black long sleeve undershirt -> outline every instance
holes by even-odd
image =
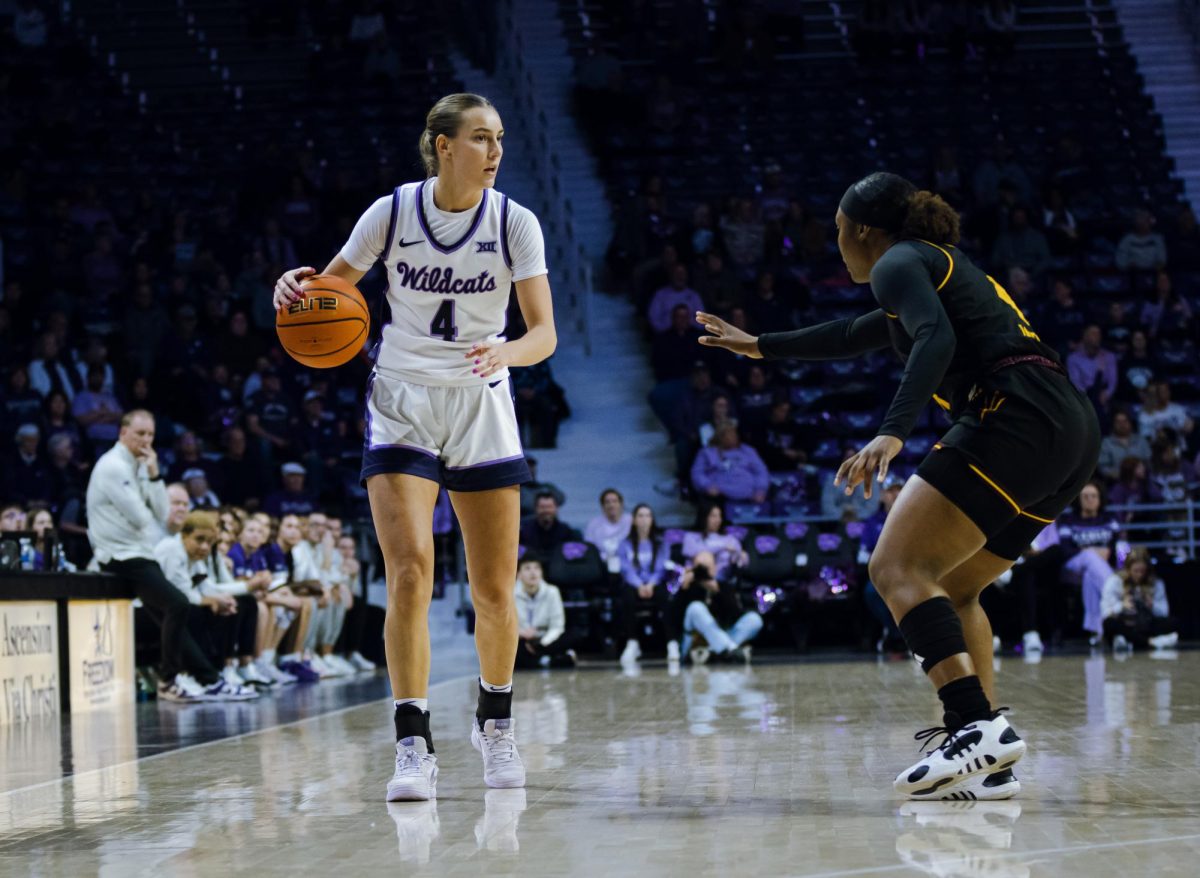
[[[843,319],[792,332],[767,334],[759,337],[759,350],[766,359],[789,358],[811,360],[848,358],[897,344],[892,332],[899,328],[912,343],[901,382],[878,433],[906,440],[923,410],[939,387],[953,358],[956,346],[956,335],[930,276],[930,268],[915,249],[905,246],[895,246],[885,253],[871,273],[871,288],[882,309],[861,317]],[[888,326],[893,319],[899,323],[899,327]]]
[[[825,360],[850,358],[891,346],[886,313],[880,309],[865,315],[853,318],[846,318],[792,331],[762,334],[758,339],[759,350],[765,359]]]

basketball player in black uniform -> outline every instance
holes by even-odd
[[[895,790],[916,799],[1007,799],[1020,789],[1010,767],[1024,754],[1025,744],[994,706],[991,627],[978,602],[978,594],[1018,560],[1035,535],[1073,500],[1092,475],[1098,458],[1100,430],[1091,404],[1070,382],[1055,351],[1044,344],[1008,292],[956,250],[960,217],[942,199],[893,174],[875,173],[849,187],[836,214],[839,249],[854,282],[868,282],[881,308],[869,314],[793,331],[750,336],[710,314],[697,315],[709,333],[700,342],[753,357],[817,360],[844,358],[890,347],[906,362],[902,381],[875,439],[841,466],[835,480],[849,495],[860,483],[869,498],[873,479],[880,483],[930,398],[949,412],[953,424],[904,487],[891,512],[870,563],[870,575],[943,702],[945,728],[917,733],[922,741],[943,733],[943,742],[895,779]]]

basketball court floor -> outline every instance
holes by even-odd
[[[385,804],[382,793],[392,767],[389,702],[383,677],[322,685],[246,706],[139,705],[158,717],[137,736],[132,718],[92,717],[67,727],[29,725],[0,731],[0,876],[73,876],[523,875],[771,876],[775,875],[1124,876],[1200,875],[1200,652],[1159,657],[1051,657],[1036,665],[1005,658],[998,677],[1002,699],[1032,749],[1017,771],[1025,789],[1016,800],[992,803],[908,803],[894,798],[889,781],[919,754],[911,733],[940,723],[935,700],[912,661],[835,661],[685,669],[675,674],[650,664],[633,676],[612,666],[518,675],[514,715],[530,782],[524,791],[486,791],[478,758],[466,739],[474,707],[475,679],[455,676],[433,687],[434,733],[441,769],[437,803]]]

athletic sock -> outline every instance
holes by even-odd
[[[944,723],[946,727],[954,730],[972,722],[990,719],[992,714],[991,706],[977,676],[973,675],[951,681],[937,691],[944,708]]]
[[[397,701],[394,710],[394,722],[397,741],[410,737],[420,737],[424,739],[429,753],[433,754],[434,750],[430,728],[430,713],[414,703],[401,703]],[[420,701],[425,699],[413,699],[409,701]]]
[[[511,717],[512,687],[511,682],[502,686],[491,684],[480,678],[479,683],[479,691],[476,716],[481,730],[488,719],[506,719]]]
[[[266,664],[274,664],[275,661],[276,649],[263,649],[259,657],[262,662]]]

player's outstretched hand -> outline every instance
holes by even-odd
[[[876,437],[861,450],[843,462],[834,478],[834,485],[839,486],[845,482],[845,495],[850,496],[859,483],[863,484],[864,497],[868,499],[872,496],[872,476],[877,474],[876,478],[880,484],[884,481],[891,461],[903,447],[903,443],[899,438],[887,435],[881,435]]]
[[[317,273],[313,267],[300,267],[286,272],[278,279],[275,285],[273,297],[273,304],[276,311],[281,311],[289,305],[304,298],[304,293],[300,286],[304,279]]]
[[[705,346],[724,348],[735,353],[758,359],[763,357],[758,347],[758,338],[739,329],[726,321],[705,312],[696,312],[696,319],[709,334],[699,337],[699,343]]]

